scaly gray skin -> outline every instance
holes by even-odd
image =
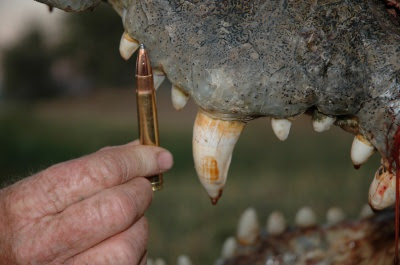
[[[153,65],[163,70],[171,82],[190,95],[199,107],[215,117],[230,120],[249,120],[262,116],[285,118],[296,116],[315,108],[325,115],[338,116],[340,123],[351,117],[358,117],[358,126],[351,131],[361,133],[378,149],[385,161],[389,161],[394,134],[400,123],[400,44],[400,32],[389,15],[383,3],[377,0],[359,1],[340,0],[336,1],[273,1],[269,0],[241,1],[230,1],[192,0],[188,1],[156,0],[149,1],[131,0],[109,0],[115,9],[123,16],[123,24],[128,34],[146,45],[150,52]],[[41,2],[66,10],[81,11],[95,7],[99,1],[41,0]]]
[[[260,234],[260,238],[255,244],[248,246],[239,246],[236,251],[233,257],[226,259],[221,259],[215,264],[220,265],[270,265],[392,265],[394,256],[394,224],[393,220],[394,216],[393,212],[384,212],[369,218],[353,221],[344,221],[334,225],[328,225],[316,226],[309,228],[300,228],[290,229],[279,235],[268,235],[265,231]]]

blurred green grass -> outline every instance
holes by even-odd
[[[167,97],[161,93],[159,108],[160,126],[162,145],[173,153],[175,161],[175,167],[165,175],[165,189],[156,193],[151,207],[146,214],[150,222],[151,236],[148,249],[150,257],[164,257],[169,264],[175,264],[177,256],[181,254],[188,254],[195,264],[211,264],[218,257],[223,240],[227,237],[234,234],[239,216],[244,209],[250,206],[255,207],[259,214],[260,222],[263,226],[268,215],[272,210],[280,209],[292,224],[297,209],[305,205],[311,206],[316,212],[320,222],[324,221],[326,210],[332,206],[341,206],[350,217],[356,217],[362,205],[367,202],[368,187],[378,166],[379,155],[375,155],[367,164],[357,171],[353,169],[349,156],[352,136],[336,128],[324,133],[315,133],[312,129],[309,117],[299,118],[293,124],[289,139],[280,143],[273,134],[268,119],[261,119],[251,122],[245,130],[235,149],[228,180],[223,196],[217,206],[212,206],[197,178],[194,169],[191,152],[191,133],[195,110],[192,104],[184,112],[172,113]],[[58,102],[29,108],[16,107],[0,112],[0,181],[8,183],[12,179],[25,177],[53,164],[93,152],[104,146],[122,144],[137,138],[136,118],[135,107],[129,105],[135,97],[122,96],[111,99],[109,94],[106,101],[114,102],[112,106],[106,107],[100,103],[97,109],[92,103],[85,104],[67,101],[63,103]],[[126,102],[125,107],[119,111],[120,102]],[[92,106],[83,111],[79,106]],[[116,113],[109,112],[114,108]],[[69,106],[63,109],[63,105]]]

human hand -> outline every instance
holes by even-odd
[[[37,264],[142,264],[146,264],[146,247],[148,239],[148,225],[144,213],[152,199],[151,183],[143,177],[158,174],[171,168],[173,163],[171,154],[162,148],[140,145],[136,141],[123,146],[104,148],[93,154],[53,166],[0,191],[0,260],[2,265]]]

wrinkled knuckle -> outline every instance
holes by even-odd
[[[88,171],[90,177],[104,183],[107,186],[112,186],[116,184],[116,183],[120,183],[124,175],[123,164],[119,159],[107,152],[98,152],[94,159],[88,159],[86,162],[86,168]]]
[[[108,152],[100,152],[99,155],[100,168],[105,174],[115,176],[119,176],[123,175],[123,165],[122,161],[115,156]]]

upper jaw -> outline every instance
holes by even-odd
[[[163,75],[167,76],[173,85],[172,99],[176,108],[181,110],[190,96],[199,107],[198,118],[195,123],[193,143],[196,169],[200,179],[214,202],[218,199],[225,183],[234,146],[247,122],[259,117],[271,117],[273,129],[281,141],[288,137],[291,123],[296,116],[306,113],[313,115],[313,124],[317,131],[326,130],[334,123],[355,135],[351,156],[355,166],[360,166],[377,150],[382,156],[383,166],[387,169],[397,167],[393,161],[394,136],[400,124],[399,84],[393,82],[393,74],[399,66],[396,62],[398,53],[390,45],[386,54],[393,54],[389,59],[393,62],[391,72],[383,71],[385,65],[374,59],[386,55],[378,53],[384,49],[364,49],[368,55],[366,60],[356,49],[348,53],[355,58],[344,68],[334,66],[324,70],[322,60],[312,49],[325,49],[315,44],[308,31],[298,35],[276,35],[283,29],[276,27],[273,32],[264,32],[270,37],[268,42],[236,43],[221,44],[198,28],[204,28],[213,32],[207,17],[198,21],[193,17],[187,21],[185,15],[175,12],[162,0],[157,3],[165,9],[158,9],[148,3],[141,2],[124,7],[122,13],[124,25],[128,34],[146,42],[154,67]],[[370,192],[370,203],[373,208],[379,208],[392,202],[384,196],[375,196],[377,192],[373,183]],[[380,28],[373,28],[371,40],[383,36]],[[331,57],[339,57],[338,66],[348,63],[342,54],[332,54]],[[350,41],[354,37],[351,32],[341,37]],[[287,50],[275,51],[284,43]],[[233,129],[234,133],[227,135],[223,131]],[[388,36],[382,43],[391,42]],[[228,141],[232,146],[220,145]],[[287,58],[278,57],[286,52]],[[276,18],[278,26],[281,18]],[[369,43],[370,39],[360,40]],[[184,21],[185,27],[179,26]],[[365,14],[367,20],[372,18]],[[297,30],[292,28],[284,30]],[[339,42],[337,49],[341,47]]]

